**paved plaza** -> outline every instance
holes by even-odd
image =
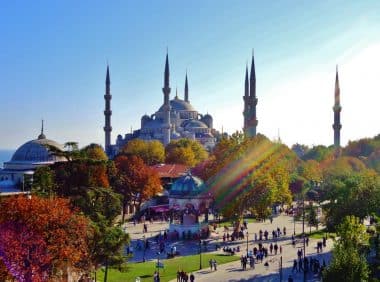
[[[293,260],[297,258],[297,251],[303,247],[303,239],[296,239],[296,246],[292,246],[291,237],[294,231],[298,234],[302,233],[302,222],[297,222],[294,224],[293,217],[285,215],[279,215],[273,219],[272,223],[268,220],[265,222],[260,222],[248,223],[248,245],[249,251],[258,246],[259,241],[254,241],[254,234],[259,234],[259,230],[268,231],[270,240],[262,241],[264,247],[269,248],[269,244],[275,242],[282,247],[282,254],[272,255],[269,253],[268,257],[264,259],[262,263],[256,263],[254,270],[247,266],[247,270],[242,270],[241,264],[240,260],[225,264],[219,265],[217,271],[212,271],[208,268],[194,272],[195,281],[199,282],[206,281],[270,281],[280,281],[280,260],[282,256],[282,281],[287,281],[290,274],[295,281],[303,281],[303,273],[297,272],[292,273],[293,264]],[[132,240],[131,244],[133,248],[133,257],[128,261],[135,262],[142,262],[144,258],[148,261],[157,259],[157,253],[159,248],[154,239],[154,237],[168,229],[168,222],[157,222],[151,223],[147,222],[148,232],[143,234],[143,223],[137,224],[129,223],[125,225],[125,229],[130,235]],[[247,251],[247,239],[223,243],[222,237],[225,232],[222,224],[212,233],[207,245],[207,249],[201,252],[220,254],[224,253],[222,249],[224,245],[236,249],[239,245],[240,251],[236,255],[246,255]],[[331,239],[327,240],[327,245],[321,253],[317,253],[316,245],[319,240],[311,239],[306,249],[306,256],[316,258],[322,265],[323,259],[328,265],[331,255],[331,250],[333,243]],[[181,256],[199,254],[199,244],[196,240],[186,241],[168,241],[166,249],[168,252],[170,246],[176,246]],[[272,231],[278,228],[282,231],[285,226],[287,235],[282,235],[274,241],[272,238]],[[144,252],[142,245],[143,240],[148,240],[150,247]],[[311,273],[306,277],[308,281],[319,281],[318,277],[314,277]],[[305,232],[308,233],[310,228],[305,225]],[[216,251],[217,243],[222,247]],[[167,255],[161,255],[163,260]],[[228,233],[232,234],[232,227]],[[269,266],[264,266],[266,261]]]

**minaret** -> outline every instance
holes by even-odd
[[[243,110],[244,124],[243,129],[246,134],[247,134],[248,127],[247,129],[249,113],[249,87],[248,68],[248,64],[246,65],[245,82],[245,89],[243,98],[244,104],[244,112]]]
[[[338,73],[338,67],[336,67],[336,71],[335,90],[335,95],[333,111],[334,111],[334,122],[333,126],[334,132],[334,145],[336,148],[340,148],[340,131],[342,127],[342,126],[340,122],[340,113],[342,109],[341,105],[340,104],[340,91]]]
[[[164,103],[163,107],[164,115],[163,138],[163,142],[164,146],[165,146],[170,143],[170,127],[171,129],[170,122],[170,109],[171,111],[169,97],[171,89],[169,85],[169,68],[168,53],[167,51],[166,58],[165,66],[164,79],[164,86],[162,89],[164,96]]]
[[[105,136],[105,151],[108,155],[110,153],[111,137],[111,133],[112,129],[111,124],[111,116],[112,114],[110,102],[112,97],[110,93],[110,82],[109,67],[107,63],[106,82],[105,80],[106,88],[104,97],[105,101],[105,108],[104,112],[105,118],[105,124],[104,128]]]
[[[258,100],[256,96],[256,79],[255,70],[254,55],[252,52],[252,57],[251,70],[250,77],[249,94],[250,92],[249,99],[249,118],[247,124],[247,129],[248,127],[247,133],[248,137],[252,137],[256,136],[256,128],[258,123],[256,115],[256,107]]]
[[[188,88],[188,84],[187,71],[186,71],[185,86],[184,92],[185,96],[184,94],[185,98],[184,96],[186,102],[189,102],[189,97]]]

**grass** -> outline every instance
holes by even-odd
[[[323,239],[323,236],[324,238],[326,234],[326,230],[324,227],[323,229],[312,231],[311,233],[307,232],[305,232],[306,234],[309,238],[318,239]],[[336,237],[336,233],[330,233],[332,232],[328,233],[327,232],[328,238],[334,239]],[[300,237],[303,235],[301,234],[297,234],[296,237]]]
[[[126,272],[121,272],[114,269],[109,269],[107,282],[134,282],[137,276],[144,282],[149,281],[149,282],[153,281],[153,275],[156,269],[155,267],[157,261],[149,261],[151,262],[139,263],[128,263],[129,266]],[[199,255],[194,255],[190,256],[186,256],[172,259],[159,260],[164,263],[164,268],[160,268],[160,281],[165,282],[176,278],[176,274],[178,270],[183,270],[189,273],[199,270]],[[217,261],[218,265],[237,260],[239,260],[239,257],[220,254],[202,254],[202,268],[209,268],[208,262],[211,258]],[[97,271],[97,281],[103,281],[104,277],[104,269],[102,269]]]

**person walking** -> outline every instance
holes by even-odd
[[[190,275],[190,282],[194,282],[195,280],[194,274],[192,272]]]
[[[295,258],[293,262],[293,267],[292,272],[294,272],[294,271],[298,272],[297,261]]]
[[[214,271],[217,271],[217,263],[215,259],[213,259],[213,263]]]
[[[274,248],[275,255],[277,255],[278,250],[278,246],[277,243],[275,243]]]

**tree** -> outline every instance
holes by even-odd
[[[310,204],[307,209],[307,221],[310,227],[310,234],[311,232],[311,227],[314,226],[318,231],[318,223],[319,225],[316,209],[313,205],[311,201]]]
[[[369,275],[369,269],[364,253],[365,249],[364,246],[368,245],[368,235],[365,226],[361,224],[359,218],[352,216],[346,216],[336,230],[339,238],[333,249],[333,257],[331,263],[323,273],[323,281],[345,281],[349,282],[364,281],[368,281]]]
[[[334,152],[334,148],[332,147],[328,147],[321,145],[317,145],[308,150],[303,156],[302,159],[306,161],[307,160],[315,160],[319,162],[329,159],[333,158]]]
[[[207,151],[204,148],[197,140],[183,139],[173,140],[165,147],[166,155],[165,161],[168,163],[177,163],[187,165],[192,167],[201,162],[207,159],[208,155]]]
[[[115,188],[123,197],[123,212],[122,219],[124,222],[125,211],[127,204],[132,201],[137,204],[138,210],[142,202],[152,197],[162,189],[159,177],[156,171],[145,165],[142,159],[136,156],[119,156],[115,159],[115,163],[117,170],[117,176],[115,179]]]
[[[40,196],[49,197],[54,195],[55,193],[55,187],[56,189],[55,182],[54,171],[48,166],[42,166],[37,168],[33,176],[32,194],[33,193],[34,193]]]
[[[108,159],[108,158],[103,149],[100,145],[92,143],[92,144],[89,145],[81,149],[81,154],[86,158],[92,159],[95,160],[107,161]]]
[[[84,271],[88,270],[90,263],[90,258],[88,252],[88,236],[91,232],[88,220],[84,217],[72,211],[68,200],[57,198],[48,199],[34,196],[30,199],[23,197],[13,197],[0,201],[0,215],[1,237],[1,245],[0,258],[5,265],[17,265],[24,278],[20,281],[31,281],[26,278],[33,274],[38,273],[38,277],[43,277],[43,282],[53,277],[58,277],[65,272],[68,266],[75,270]],[[13,271],[10,275],[16,275]],[[19,262],[23,259],[23,263]]]
[[[334,248],[332,252],[333,256],[329,266],[323,271],[323,281],[330,282],[340,281],[351,282],[363,282],[368,281],[369,275],[369,269],[368,265],[364,256],[359,254],[357,250],[351,247],[347,249],[342,245],[338,244]]]
[[[327,227],[333,231],[338,224],[340,224],[343,218],[348,215],[353,215],[362,219],[374,212],[377,212],[380,204],[380,176],[373,171],[369,170],[365,170],[361,172],[353,172],[349,175],[330,175],[323,184],[325,192],[325,198],[322,200],[327,200],[330,202],[325,207],[326,213]]]
[[[165,149],[162,143],[156,140],[149,141],[145,141],[140,139],[133,139],[126,144],[121,151],[122,154],[130,155],[134,155],[140,157],[148,165],[153,165],[163,163],[165,158]]]

